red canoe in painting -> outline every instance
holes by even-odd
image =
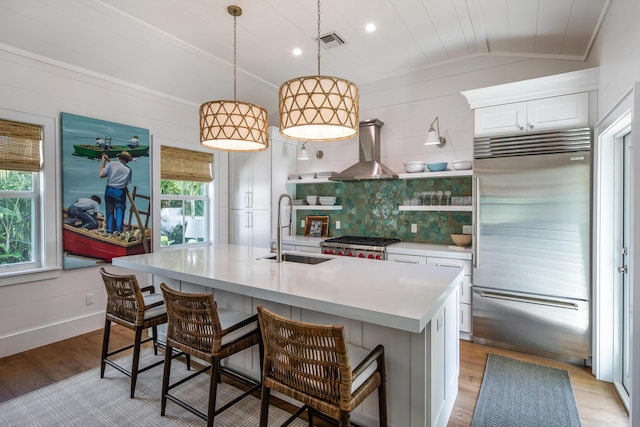
[[[101,259],[107,262],[111,262],[113,258],[123,256],[141,254],[145,253],[145,248],[141,237],[134,241],[129,241],[119,240],[112,236],[105,236],[100,234],[98,230],[88,230],[76,227],[68,224],[64,224],[63,232],[64,250],[70,254],[99,259]],[[151,249],[151,239],[147,236],[147,247]]]

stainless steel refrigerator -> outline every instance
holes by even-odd
[[[475,138],[474,143],[474,187],[475,192],[473,240],[473,336],[476,341],[567,360],[589,359],[590,355],[591,239],[591,129],[583,129],[488,138]]]

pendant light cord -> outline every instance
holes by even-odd
[[[320,70],[321,46],[320,42],[321,24],[321,11],[320,0],[318,0],[317,5],[318,3],[318,10],[317,14],[318,18],[317,31],[317,60],[318,76],[320,76]]]
[[[236,34],[237,30],[237,15],[234,15],[234,37],[233,46],[234,64],[233,69],[234,67],[234,102],[236,101],[236,97],[237,75],[237,38]]]

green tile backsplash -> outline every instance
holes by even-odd
[[[330,196],[337,196],[337,205],[342,205],[342,210],[336,211],[310,210],[297,211],[296,223],[297,227],[296,234],[303,235],[305,230],[299,223],[307,216],[329,216],[329,236],[356,235],[366,236],[395,237],[408,242],[442,244],[453,244],[449,234],[462,232],[462,226],[472,224],[471,212],[417,211],[400,211],[398,207],[403,204],[403,199],[421,197],[421,193],[427,191],[451,191],[452,196],[472,196],[472,177],[456,177],[454,178],[396,180],[375,180],[336,182],[311,184],[297,184],[296,198],[306,200],[307,195]],[[418,233],[411,233],[411,224],[417,224]],[[341,225],[340,231],[335,229],[335,221],[340,221]]]

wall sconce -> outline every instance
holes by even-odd
[[[440,136],[439,125],[439,120],[437,116],[434,121],[431,123],[429,131],[427,137],[426,142],[425,140],[424,145],[435,145],[442,148],[446,142],[444,137]],[[437,131],[433,129],[435,123]]]
[[[299,160],[310,160],[310,158],[308,152],[306,148],[306,143],[308,142],[304,142],[297,158]],[[318,159],[322,159],[324,154],[322,150],[315,150],[315,157]]]

